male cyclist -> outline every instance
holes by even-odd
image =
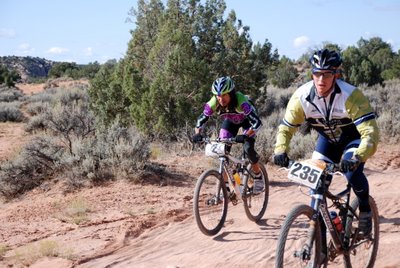
[[[252,165],[252,171],[257,179],[261,177],[261,171],[258,163],[259,157],[254,148],[256,132],[258,131],[262,124],[262,123],[258,116],[255,108],[247,96],[240,92],[235,90],[234,81],[229,77],[220,77],[213,82],[211,90],[213,95],[209,101],[205,104],[203,112],[198,118],[195,129],[195,134],[193,137],[193,142],[198,142],[202,141],[201,131],[204,125],[213,114],[216,113],[220,115],[223,120],[219,135],[220,138],[228,138],[235,137],[236,141],[244,144],[244,149],[248,158]],[[236,135],[242,126],[243,131],[243,135]]]
[[[342,60],[337,52],[324,49],[315,52],[310,59],[312,67],[312,80],[296,90],[288,103],[283,121],[279,127],[274,152],[274,163],[280,166],[288,166],[288,159],[289,143],[297,128],[306,120],[318,133],[318,138],[312,158],[340,164],[341,168],[359,200],[360,217],[359,226],[361,236],[367,236],[372,230],[371,215],[371,209],[368,201],[369,195],[369,187],[367,179],[363,172],[365,161],[375,153],[379,139],[379,133],[376,121],[376,116],[368,100],[359,89],[339,79]]]

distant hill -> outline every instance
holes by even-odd
[[[57,62],[53,61],[47,60],[43,58],[26,56],[27,57],[15,56],[0,56],[0,64],[6,66],[6,68],[10,70],[14,70],[19,73],[23,82],[27,82],[32,78],[42,78],[47,77],[51,67]]]

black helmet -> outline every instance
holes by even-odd
[[[316,51],[310,58],[310,62],[313,68],[313,72],[315,70],[336,70],[341,65],[342,61],[342,60],[339,54],[335,51],[331,51],[327,49],[323,49],[323,50]]]

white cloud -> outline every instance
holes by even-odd
[[[18,46],[18,52],[22,54],[26,54],[28,55],[35,51],[35,48],[31,47],[30,44],[27,43],[23,43]]]
[[[88,47],[84,50],[84,54],[87,56],[92,56],[93,55],[93,51],[92,47]]]
[[[69,51],[69,49],[65,48],[57,47],[54,47],[50,48],[48,51],[47,49],[47,53],[52,54],[63,54]]]
[[[0,31],[0,37],[10,38],[14,38],[16,35],[15,31],[13,29],[9,29],[1,28]]]
[[[309,37],[305,36],[300,36],[296,38],[295,38],[293,42],[293,46],[296,48],[301,48],[309,45],[311,40],[310,39]]]

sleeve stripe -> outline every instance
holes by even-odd
[[[376,118],[376,116],[374,112],[370,112],[372,113],[369,113],[355,120],[354,119],[354,123],[356,126],[362,123]]]
[[[298,127],[301,125],[294,125],[288,122],[287,120],[283,119],[282,121],[282,125],[283,124],[289,127],[295,127],[293,128]]]

